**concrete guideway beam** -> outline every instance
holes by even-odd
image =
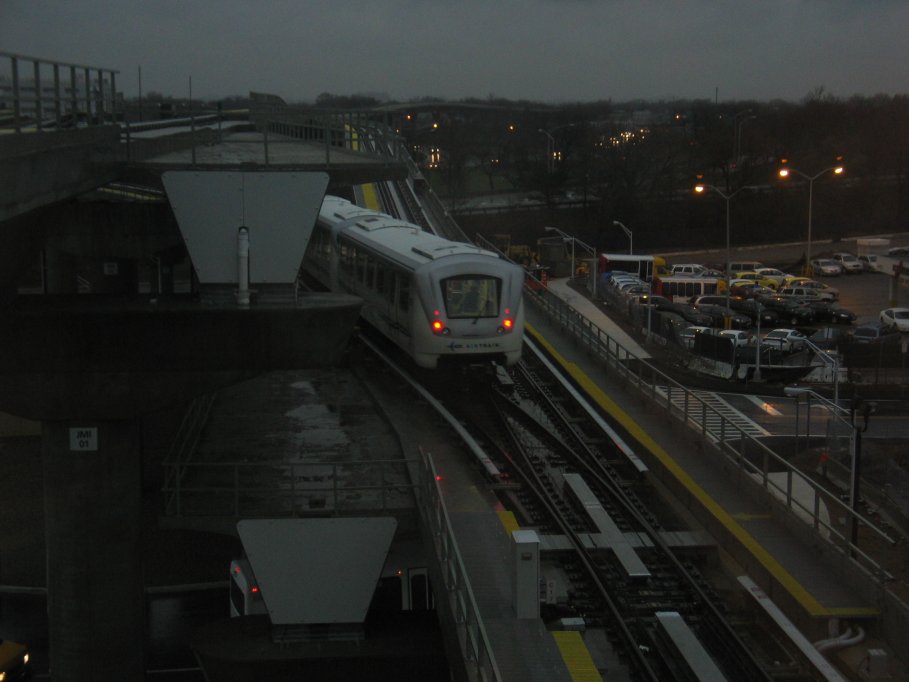
[[[120,131],[117,125],[72,130],[0,136],[0,224],[40,207],[67,199],[115,180],[120,172],[123,152],[120,143]]]

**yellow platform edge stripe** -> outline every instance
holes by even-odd
[[[505,530],[510,534],[514,531],[520,530],[520,527],[513,512],[505,510],[497,510],[497,514]]]
[[[579,632],[573,631],[553,631],[552,635],[573,682],[603,682],[602,678],[593,661],[588,649]]]
[[[374,184],[370,183],[371,184],[365,184],[361,186],[365,205],[365,208],[372,210],[379,211],[381,210],[376,189]]]
[[[678,463],[611,399],[574,363],[568,361],[531,325],[525,322],[525,328],[569,374],[588,395],[613,418],[636,440],[656,457],[667,470],[744,546],[803,608],[813,617],[869,617],[879,615],[881,610],[871,607],[844,607],[826,608],[803,586],[745,529],[680,467]]]

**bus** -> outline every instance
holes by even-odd
[[[653,279],[652,294],[662,296],[674,302],[687,302],[691,297],[695,296],[721,294],[725,294],[725,282],[722,278],[708,277],[674,276],[659,276]]]

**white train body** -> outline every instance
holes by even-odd
[[[305,258],[306,270],[332,290],[354,294],[365,300],[361,315],[374,327],[410,355],[419,367],[435,368],[439,361],[496,358],[510,365],[520,359],[524,324],[523,269],[489,251],[465,243],[448,241],[422,230],[419,226],[356,205],[337,197],[326,195]]]

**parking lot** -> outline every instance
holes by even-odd
[[[882,272],[866,272],[861,274],[816,278],[840,291],[839,304],[857,315],[855,325],[879,320],[880,311],[891,306],[909,307],[909,288],[904,284],[895,288],[895,301],[891,297],[891,285],[892,277]],[[794,243],[732,249],[731,257],[736,260],[757,260],[769,267],[776,267],[792,274],[801,274],[793,270],[793,265],[805,251],[805,244]],[[695,251],[664,254],[669,264],[682,263],[721,264],[726,258],[725,249]],[[857,246],[855,240],[845,240],[836,244],[822,243],[812,245],[812,252],[815,256],[836,251],[845,251],[856,253]],[[891,244],[898,245],[909,243],[909,234],[891,236]]]

